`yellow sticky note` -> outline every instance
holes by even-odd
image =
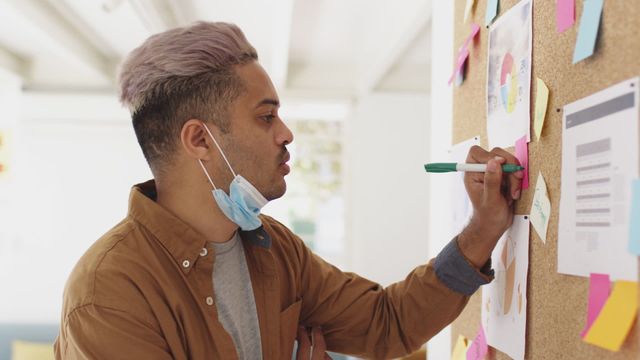
[[[466,360],[466,354],[468,346],[468,341],[464,336],[460,335],[459,335],[456,342],[455,347],[454,347],[451,359],[454,360]]]
[[[616,281],[612,292],[597,318],[584,338],[585,342],[613,351],[619,351],[632,326],[635,321],[636,314],[638,307],[638,283],[629,281]]]
[[[17,360],[55,360],[54,351],[54,347],[52,343],[40,343],[21,341],[14,341],[12,344],[12,359]]]
[[[538,140],[540,139],[545,119],[547,108],[549,92],[548,88],[543,81],[539,78],[537,78],[537,87],[535,104],[534,125],[534,129],[536,136]]]

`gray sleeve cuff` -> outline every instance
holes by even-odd
[[[491,267],[491,259],[479,270],[474,267],[464,256],[458,246],[456,237],[439,253],[435,259],[434,264],[435,272],[438,278],[448,287],[452,290],[463,294],[469,296],[476,292],[479,287],[492,281],[494,273]]]

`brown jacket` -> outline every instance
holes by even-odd
[[[217,318],[212,281],[212,272],[215,255],[202,236],[156,203],[154,182],[150,181],[132,188],[128,216],[100,239],[84,254],[71,274],[65,289],[60,333],[55,345],[56,359],[237,359],[234,343]],[[404,355],[415,350],[458,316],[468,300],[467,296],[452,290],[439,280],[432,263],[415,268],[404,280],[386,288],[351,273],[345,273],[313,254],[295,234],[270,217],[261,216],[263,227],[255,231],[241,232],[257,308],[264,359],[291,359],[298,324],[322,327],[329,350],[369,358],[386,358]]]

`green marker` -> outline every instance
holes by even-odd
[[[424,165],[426,172],[435,173],[458,172],[486,172],[487,164],[446,163],[431,163]],[[518,165],[512,164],[505,164],[501,166],[504,173],[511,173],[526,169],[523,167]]]

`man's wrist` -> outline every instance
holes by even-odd
[[[484,221],[474,216],[458,237],[458,246],[465,257],[477,268],[481,268],[489,259],[494,248],[503,232],[499,227]]]

